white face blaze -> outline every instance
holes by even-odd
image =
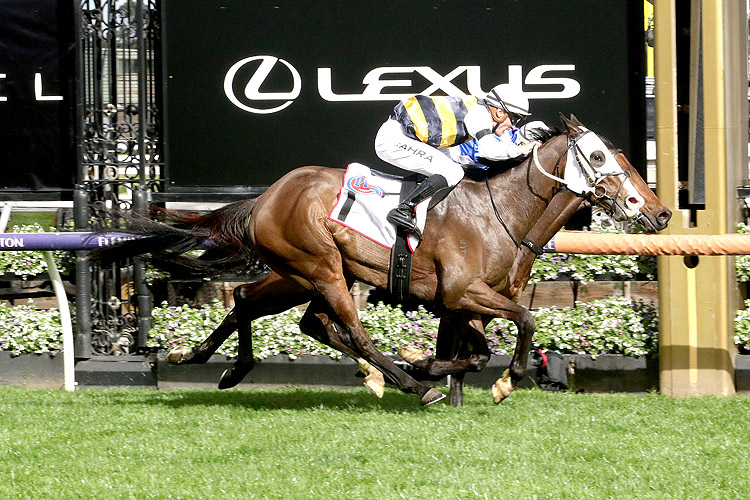
[[[596,134],[586,130],[575,142],[574,146],[568,150],[568,161],[564,176],[569,189],[581,194],[590,193],[600,196],[604,194],[604,188],[599,184],[608,177],[617,176],[622,185],[617,193],[605,193],[609,195],[618,197],[615,201],[628,219],[637,216],[645,201],[615,158],[600,138]]]

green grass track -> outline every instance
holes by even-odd
[[[676,399],[660,396],[550,394],[539,390],[519,390],[501,405],[493,406],[489,392],[466,388],[464,408],[451,408],[442,402],[426,408],[419,407],[417,398],[389,390],[381,401],[363,389],[344,392],[302,389],[237,391],[88,390],[72,393],[1,387],[0,392],[0,499],[76,500],[149,499],[305,499],[345,500],[404,499],[739,499],[750,498],[750,401],[749,397]]]

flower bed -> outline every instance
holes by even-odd
[[[0,351],[7,351],[15,355],[33,353],[37,354],[62,352],[62,329],[59,310],[55,309],[38,309],[31,300],[28,305],[11,306],[0,303]]]
[[[750,354],[750,300],[745,300],[745,309],[737,311],[735,319],[735,332],[734,341],[738,348],[741,354]]]
[[[657,349],[658,327],[656,310],[652,306],[622,298],[611,298],[579,305],[575,308],[545,308],[533,313],[537,323],[535,341],[540,347],[566,353],[591,355],[618,354],[635,357],[655,355]],[[423,308],[411,312],[381,303],[377,305],[370,304],[360,314],[361,321],[379,350],[387,354],[395,354],[398,349],[405,346],[419,347],[429,355],[434,352],[439,320]],[[295,308],[281,314],[258,319],[253,324],[253,346],[256,359],[263,359],[273,355],[286,354],[293,358],[305,355],[326,355],[335,359],[341,357],[340,353],[302,334],[297,325],[303,312]],[[194,346],[201,342],[227,312],[219,302],[197,309],[165,306],[154,311],[154,324],[148,346],[157,349],[171,349],[179,345]],[[512,354],[515,346],[516,327],[507,320],[493,320],[487,327],[487,339],[492,353],[496,355]],[[217,353],[232,357],[237,355],[236,340],[226,342]]]
[[[622,298],[611,298],[583,304],[575,308],[545,308],[534,313],[538,328],[535,340],[541,347],[574,354],[622,354],[635,357],[655,355],[658,330],[656,311],[652,306]],[[419,346],[429,354],[433,352],[437,335],[438,319],[423,308],[409,311],[382,304],[370,305],[361,313],[361,321],[380,350],[393,355],[400,347]],[[33,304],[15,307],[0,305],[0,349],[16,354],[54,352],[61,350],[62,345],[59,313],[56,309],[38,310]],[[156,351],[167,351],[179,345],[193,346],[204,340],[229,311],[219,301],[198,308],[161,306],[153,309],[153,325],[147,346]],[[335,359],[341,354],[300,333],[297,325],[303,313],[300,309],[294,308],[282,314],[261,318],[253,322],[253,343],[255,358],[262,359],[279,354],[286,354],[293,358],[305,355],[326,355]],[[515,327],[505,320],[494,320],[487,328],[488,343],[494,355],[512,354],[515,343]],[[237,337],[231,337],[217,353],[230,357],[237,356]]]

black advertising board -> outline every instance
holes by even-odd
[[[74,91],[75,69],[73,2],[60,0],[3,0],[0,5],[0,131],[0,200],[70,198],[75,177]]]
[[[596,0],[492,1],[455,2],[443,0],[341,1],[241,0],[163,0],[166,98],[166,159],[169,190],[188,190],[196,186],[267,186],[294,167],[313,164],[340,167],[356,161],[384,171],[399,172],[376,158],[373,146],[375,134],[400,98],[419,93],[480,95],[499,83],[518,83],[529,95],[534,118],[560,127],[559,113],[574,114],[588,127],[605,136],[627,153],[636,167],[645,172],[645,126],[643,4],[626,0],[602,2]]]

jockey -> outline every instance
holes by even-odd
[[[448,151],[452,147],[474,139],[470,147],[475,150],[473,156],[494,160],[502,160],[528,155],[538,141],[526,141],[517,133],[516,124],[529,115],[529,101],[522,91],[508,84],[503,84],[495,87],[482,98],[471,96],[414,96],[402,101],[395,107],[391,116],[379,129],[375,142],[375,151],[381,159],[400,168],[428,176],[397,207],[388,213],[386,220],[421,238],[419,230],[414,219],[416,206],[421,202],[427,200],[439,190],[457,185],[463,177],[464,171],[459,159],[460,152]]]

